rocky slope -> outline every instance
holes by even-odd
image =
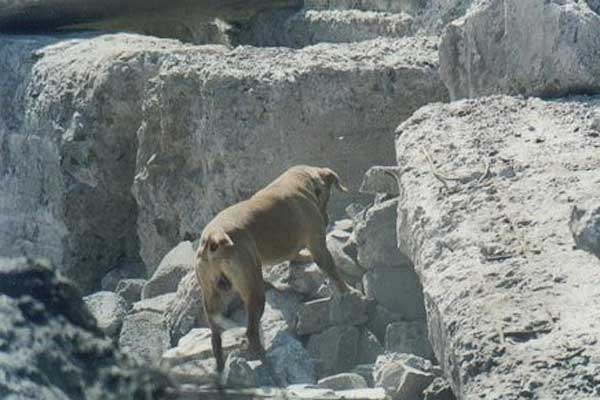
[[[70,282],[55,274],[51,266],[45,262],[26,259],[12,259],[0,258],[0,394],[2,398],[57,399],[85,398],[90,399],[151,399],[164,398],[171,383],[170,378],[158,369],[138,367],[115,348],[113,344],[101,334],[93,317],[83,303],[79,290]]]
[[[600,237],[599,174],[600,100],[594,97],[566,97],[556,100],[519,97],[484,97],[497,94],[553,97],[597,93],[598,0],[306,0],[302,9],[294,1],[254,2],[233,12],[229,1],[215,8],[169,9],[152,15],[142,12],[85,25],[117,30],[124,29],[178,40],[122,33],[84,32],[0,36],[0,255],[49,256],[85,293],[84,304],[97,320],[98,329],[76,294],[65,294],[66,302],[24,298],[9,283],[3,316],[44,345],[48,352],[9,330],[0,347],[27,358],[41,372],[25,376],[2,356],[0,394],[36,391],[59,398],[64,395],[93,398],[106,382],[105,367],[116,365],[133,386],[117,386],[114,393],[132,393],[149,373],[123,371],[133,365],[111,347],[116,344],[138,363],[166,366],[179,386],[170,393],[176,398],[294,398],[429,400],[474,399],[589,399],[599,397],[598,313]],[[265,278],[277,288],[269,291],[261,326],[268,364],[252,359],[242,350],[243,328],[229,330],[223,339],[228,357],[223,377],[216,377],[192,262],[197,237],[206,222],[223,207],[248,196],[293,163],[321,164],[335,168],[352,190],[351,195],[333,194],[327,244],[344,278],[366,295],[337,297],[315,264],[285,263],[265,269]],[[91,371],[79,372],[79,350],[64,347],[64,335],[72,340],[71,324],[102,341]],[[246,324],[239,300],[233,295],[226,315],[238,326]],[[72,319],[64,333],[55,332],[54,318]],[[49,324],[35,330],[42,307]],[[48,357],[67,367],[48,370]],[[217,378],[228,387],[226,393],[215,388]],[[53,278],[43,278],[42,287],[54,287]]]

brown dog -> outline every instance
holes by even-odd
[[[212,334],[212,349],[217,362],[217,370],[222,371],[224,367],[221,339],[223,328],[221,314],[224,310],[223,291],[232,289],[239,293],[247,313],[247,333],[249,351],[264,359],[264,349],[259,340],[259,325],[265,302],[265,289],[262,274],[262,266],[276,264],[291,259],[306,259],[306,250],[342,293],[348,292],[349,288],[338,274],[331,255],[326,246],[327,206],[332,185],[342,191],[348,191],[340,182],[338,175],[330,169],[305,166],[296,166],[289,169],[270,184],[250,198],[223,210],[206,226],[202,234],[196,257],[196,273],[202,290],[205,312]]]

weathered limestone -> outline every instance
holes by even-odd
[[[323,378],[318,381],[318,386],[324,388],[335,390],[348,390],[353,389],[368,388],[367,383],[365,379],[360,375],[355,373],[342,373],[339,374]]]
[[[129,309],[133,303],[138,302],[141,298],[141,292],[146,281],[147,280],[141,279],[123,279],[118,282],[116,287],[115,292],[123,298],[126,302]]]
[[[167,253],[158,266],[151,277],[144,286],[141,295],[142,299],[145,299],[168,293],[177,291],[178,285],[182,278],[194,270],[195,250],[192,242],[185,241],[180,243]]]
[[[116,337],[119,333],[125,314],[126,315],[128,306],[125,300],[119,295],[112,292],[104,291],[101,291],[85,297],[83,299],[86,305],[95,318],[98,326],[108,337]]]
[[[160,360],[162,355],[168,348],[170,344],[170,340],[162,313],[145,310],[144,311],[132,312],[125,316],[119,338],[119,348],[139,362],[150,365],[157,365]]]
[[[298,308],[296,316],[295,332],[301,335],[320,332],[334,325],[361,325],[367,322],[370,318],[374,311],[375,305],[372,300],[352,295],[339,296],[337,294],[331,297],[315,300],[301,304]]]
[[[433,351],[428,339],[426,321],[405,322],[395,322],[388,325],[385,337],[385,352],[407,353],[416,355],[423,358],[431,360],[433,357]]]
[[[436,40],[428,38],[407,38],[398,40],[380,39],[352,44],[322,44],[298,50],[242,47],[229,51],[220,48],[209,54],[202,47],[195,48],[173,63],[165,64],[164,71],[150,81],[138,132],[137,170],[133,191],[139,205],[138,224],[142,256],[147,265],[154,265],[174,245],[185,238],[196,238],[206,222],[225,206],[249,196],[292,165],[300,163],[329,166],[336,170],[354,194],[364,170],[374,163],[386,163],[392,158],[389,131],[400,121],[408,117],[415,109],[429,101],[446,100],[446,91],[437,75]],[[330,205],[333,216],[341,214],[344,204],[357,196],[334,193]],[[352,162],[348,163],[347,153],[352,153]],[[160,140],[168,132],[169,140]]]
[[[375,387],[383,387],[390,396],[392,400],[417,399],[422,399],[424,391],[434,380],[441,372],[428,361],[412,355],[393,353],[389,353],[378,358],[373,373]]]
[[[0,392],[2,398],[42,400],[73,398],[98,398],[119,400],[124,398],[163,397],[167,389],[172,389],[172,385],[166,373],[149,367],[141,368],[130,361],[96,326],[94,318],[82,300],[80,291],[69,281],[56,274],[55,269],[46,261],[21,258],[15,259],[0,258],[0,341],[2,350],[0,354]]]
[[[453,99],[500,94],[516,94],[540,96],[557,96],[580,93],[591,94],[600,92],[600,68],[596,55],[600,49],[600,44],[597,39],[600,34],[600,15],[591,9],[585,1],[565,0],[499,0],[487,1],[479,0],[474,3],[467,15],[449,24],[444,34],[440,50],[441,73]]]
[[[595,199],[590,199],[584,204],[578,204],[574,206],[570,217],[569,226],[575,242],[578,247],[582,249],[590,252],[600,258],[600,203]]]
[[[487,399],[530,397],[571,398],[598,396],[598,384],[582,377],[598,368],[600,332],[597,325],[600,296],[600,260],[592,254],[578,249],[569,226],[574,206],[597,197],[596,185],[600,178],[600,164],[596,155],[600,144],[590,122],[600,106],[598,97],[565,98],[560,101],[526,100],[501,96],[428,106],[420,110],[397,130],[398,167],[401,172],[398,231],[399,249],[413,261],[425,294],[429,337],[436,356],[457,397],[463,399],[485,395]],[[450,181],[436,178],[431,171],[458,179]],[[557,7],[555,3],[548,3],[547,8]]]
[[[248,22],[241,30],[235,33],[233,41],[239,44],[248,44],[258,46],[281,46],[299,48],[324,42],[331,43],[357,42],[384,37],[391,38],[400,38],[410,34],[413,24],[413,18],[405,13],[391,13],[357,10],[306,10],[297,11],[270,11],[259,14]]]

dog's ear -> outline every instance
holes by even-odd
[[[319,171],[319,175],[328,187],[332,187],[330,186],[334,184],[337,189],[343,192],[348,192],[348,190],[340,181],[338,174],[329,168],[321,168]]]
[[[207,251],[213,253],[221,248],[230,247],[234,245],[234,243],[229,235],[222,229],[219,229],[212,232],[208,235],[204,241],[201,241],[199,249],[197,253],[198,257],[202,257]]]

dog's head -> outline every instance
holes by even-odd
[[[196,255],[198,260],[211,261],[226,258],[234,245],[234,243],[229,235],[221,228],[216,228],[203,232]]]
[[[315,192],[319,207],[324,215],[326,224],[328,224],[327,205],[330,197],[331,187],[333,186],[343,192],[348,192],[348,189],[342,184],[338,175],[336,172],[329,168],[318,168],[317,173],[318,178],[315,185]]]

